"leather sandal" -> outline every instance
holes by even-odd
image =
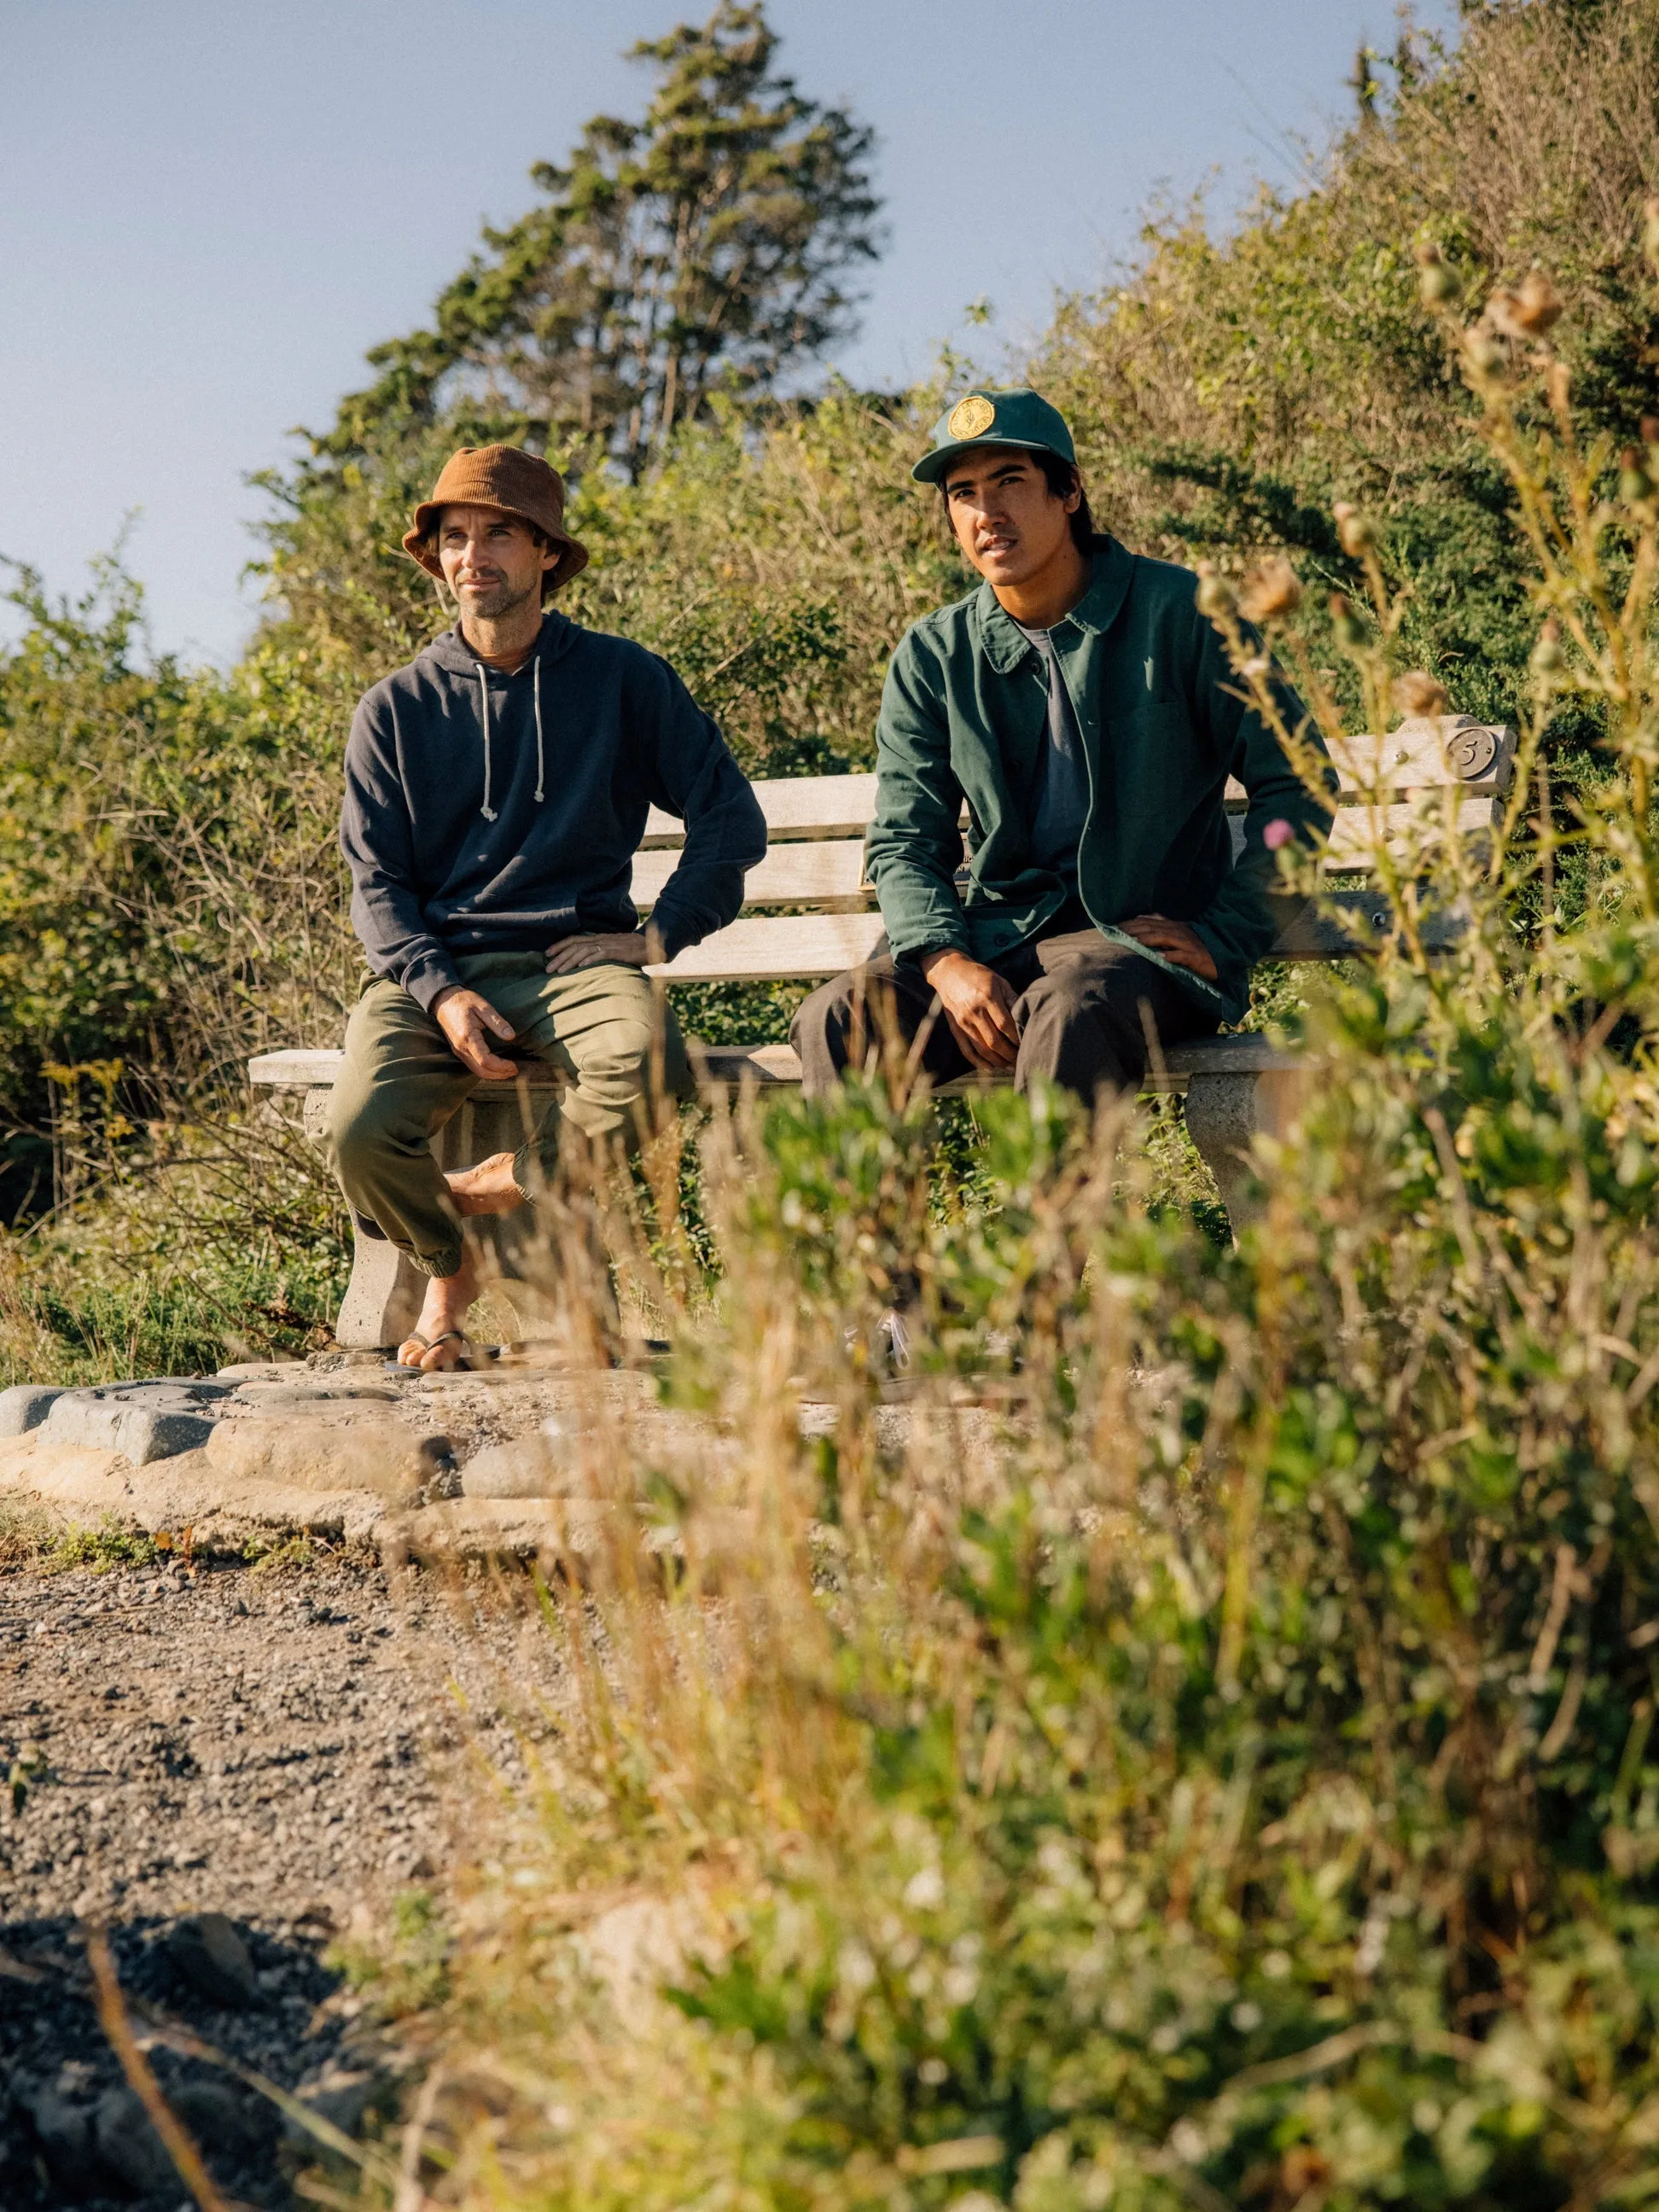
[[[422,1353],[452,1341],[464,1347],[462,1355],[457,1361],[458,1369],[471,1370],[475,1365],[472,1345],[463,1331],[452,1329],[440,1333],[437,1336],[428,1339],[417,1330],[410,1331],[399,1347],[399,1353],[405,1345],[417,1346]],[[393,1364],[408,1368],[410,1371],[441,1372],[444,1370],[422,1370],[419,1362],[407,1363],[399,1358]]]

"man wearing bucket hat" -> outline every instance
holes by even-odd
[[[886,678],[878,726],[878,801],[866,853],[885,925],[885,943],[865,966],[822,986],[799,1010],[793,1032],[808,1094],[825,1092],[849,1066],[875,1066],[894,1048],[939,1081],[998,1070],[1064,1085],[1089,1099],[1144,1079],[1151,1036],[1165,1047],[1243,1017],[1251,968],[1276,939],[1274,843],[1322,839],[1331,815],[1308,791],[1268,726],[1238,696],[1220,640],[1195,605],[1197,577],[1182,568],[1135,556],[1093,526],[1066,419],[1033,389],[971,392],[941,416],[913,478],[936,485],[961,554],[983,580],[971,595],[917,622],[899,642]],[[1243,851],[1236,862],[1224,804],[1230,775],[1249,793]],[[1307,719],[1285,690],[1287,726]]]
[[[564,482],[544,460],[514,447],[491,446],[453,455],[402,543],[411,557],[449,587],[459,620],[359,702],[347,749],[341,845],[353,879],[351,913],[372,975],[351,1017],[327,1131],[333,1165],[362,1231],[392,1240],[429,1279],[422,1315],[398,1358],[424,1370],[465,1359],[465,1316],[478,1287],[461,1226],[466,1215],[510,1211],[530,1200],[554,1170],[564,1131],[600,1152],[637,1135],[648,1091],[689,1087],[683,1044],[641,970],[727,923],[739,911],[744,872],[763,855],[767,835],[758,804],[714,724],[663,660],[626,640],[585,629],[547,603],[589,557],[564,526]],[[514,1079],[520,1055],[553,1062],[567,1079],[563,1097],[520,1150],[446,1177],[429,1151],[431,1135],[483,1080]],[[630,894],[631,867],[653,804],[684,819],[684,854],[641,933]]]

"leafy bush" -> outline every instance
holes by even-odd
[[[614,1548],[549,1595],[571,1686],[553,1739],[452,1903],[447,2000],[411,2029],[429,2064],[421,2125],[404,2139],[436,2202],[470,2206],[1085,2207],[1642,2204],[1659,2191],[1659,881],[1651,781],[1658,740],[1659,468],[1581,436],[1546,278],[1462,325],[1429,261],[1425,280],[1519,515],[1537,621],[1510,818],[1485,851],[1447,836],[1431,802],[1385,869],[1403,926],[1311,1018],[1312,1074],[1291,1135],[1261,1148],[1261,1210],[1232,1248],[1146,1203],[1121,1108],[1093,1127],[1056,1099],[992,1099],[981,1115],[995,1203],[939,1186],[930,1105],[871,1087],[716,1127],[707,1164],[726,1279],[718,1314],[684,1313],[677,1387],[724,1437],[696,1478],[655,1474],[653,1442],[596,1400],[574,1468],[617,1511]],[[1377,720],[1405,629],[1363,515],[1340,521],[1372,592],[1369,624],[1345,623],[1348,687]],[[918,1352],[907,1437],[882,1417],[869,1326],[899,1287],[911,1297]],[[1565,702],[1607,731],[1601,770],[1563,828],[1548,793],[1549,734]],[[639,1578],[640,1520],[672,1519],[682,1565],[663,1595]],[[1290,627],[1293,585],[1268,625],[1324,715],[1340,699]],[[1237,643],[1239,681],[1265,702],[1267,675],[1215,574],[1206,602]],[[1466,924],[1449,956],[1424,956],[1418,921],[1451,903]],[[1567,854],[1579,866],[1572,915],[1553,896]]]

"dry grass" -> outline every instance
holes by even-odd
[[[943,1186],[928,1103],[868,1090],[714,1123],[705,1148],[709,1210],[726,1271],[716,1303],[691,1304],[661,1224],[634,1230],[633,1274],[677,1323],[673,1395],[702,1421],[690,1459],[595,1395],[567,1470],[603,1534],[555,1563],[546,1616],[574,1693],[528,1788],[493,1781],[500,1813],[449,1900],[446,1992],[404,2022],[434,2083],[410,2140],[426,2200],[470,2208],[1090,2206],[1638,2203],[1656,2190],[1652,1872],[1659,1864],[1651,1618],[1659,1602],[1658,938],[1648,784],[1659,720],[1652,644],[1659,491],[1631,479],[1616,509],[1597,499],[1549,343],[1492,349],[1453,325],[1495,458],[1511,475],[1560,645],[1540,656],[1521,763],[1530,783],[1563,692],[1595,695],[1607,716],[1613,772],[1571,829],[1517,806],[1484,859],[1455,854],[1430,810],[1390,884],[1405,924],[1370,978],[1334,989],[1314,1040],[1320,1074],[1293,1138],[1263,1154],[1266,1212],[1233,1252],[1157,1207],[1116,1123],[1091,1128],[1054,1101],[987,1100],[983,1184]],[[870,1328],[902,1277],[920,1284],[906,1427],[888,1418]],[[1583,912],[1520,941],[1516,919],[1574,840],[1588,866]],[[1387,695],[1398,616],[1374,562],[1375,625],[1353,674],[1373,711]],[[1425,885],[1464,902],[1471,924],[1455,955],[1430,963],[1415,939]],[[588,1227],[570,1217],[567,1337],[579,1356]]]

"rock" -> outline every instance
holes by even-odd
[[[162,1382],[103,1387],[59,1393],[48,1410],[41,1429],[47,1440],[115,1451],[138,1466],[173,1456],[206,1443],[214,1425],[213,1406],[231,1387],[216,1382]]]
[[[201,2149],[210,2159],[222,2151],[234,2156],[245,2154],[257,2147],[262,2134],[260,2112],[250,2099],[215,2080],[188,2083],[169,2098],[172,2108]]]
[[[354,1380],[349,1377],[312,1377],[301,1368],[295,1376],[279,1379],[267,1375],[238,1385],[236,1404],[268,1411],[344,1401],[396,1404],[399,1395],[395,1387],[369,1380]]]
[[[383,1559],[398,1565],[410,1559],[540,1558],[572,1571],[604,1569],[626,1548],[640,1545],[640,1533],[632,1514],[607,1501],[580,1498],[461,1498],[431,1504],[384,1523],[379,1533]]]
[[[348,1402],[337,1407],[313,1406],[290,1417],[277,1410],[254,1412],[218,1423],[207,1443],[208,1465],[223,1475],[314,1491],[363,1490],[398,1502],[411,1498],[449,1464],[450,1452],[447,1437],[419,1437],[394,1415]]]
[[[53,1403],[64,1394],[57,1388],[21,1383],[0,1392],[0,1437],[18,1437],[39,1426],[45,1421]]]
[[[556,1497],[560,1492],[562,1479],[552,1438],[544,1433],[534,1433],[486,1446],[465,1464],[461,1471],[461,1494],[466,1498],[514,1499]]]
[[[388,2082],[380,2069],[329,2064],[301,2081],[295,2092],[296,2100],[319,2119],[347,2136],[356,2136],[371,2104]],[[283,2141],[298,2150],[315,2150],[319,2139],[295,2116],[284,2116]]]
[[[253,1361],[234,1364],[217,1370],[215,1379],[221,1382],[240,1383],[253,1381],[279,1381],[306,1374],[307,1370],[304,1362],[297,1358],[273,1358],[267,1361]]]
[[[94,2144],[91,2109],[71,2100],[53,2087],[40,2090],[26,2107],[53,2182],[66,2198],[73,2199],[101,2192],[106,2176]]]
[[[683,1978],[686,1957],[700,1932],[695,1903],[688,1897],[669,1900],[647,1897],[613,1906],[593,1920],[579,1940],[581,1954],[595,1978],[605,1987],[620,2021],[635,2035],[647,2039],[666,2008],[663,1989]],[[711,1947],[718,1953],[720,1940],[715,1936]]]
[[[233,1922],[222,1913],[210,1911],[179,1921],[165,1939],[165,1954],[174,1971],[200,1995],[216,2006],[240,2009],[258,2001],[259,1987],[252,1960],[244,1940]]]
[[[172,2191],[174,2199],[182,2185],[174,2164],[136,2094],[125,2087],[109,2090],[99,2100],[93,2118],[93,2137],[103,2164],[137,2195]]]

